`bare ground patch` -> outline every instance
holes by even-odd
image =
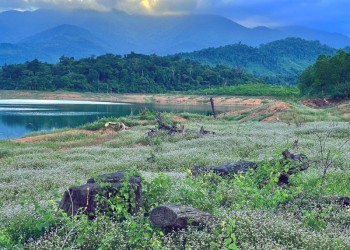
[[[96,141],[100,142],[96,144],[98,144],[109,140],[111,138],[107,136],[116,134],[121,131],[116,131],[110,128],[106,128],[108,129],[101,129],[96,131],[86,130],[79,130],[75,129],[67,131],[50,133],[50,134],[39,135],[35,135],[16,139],[13,139],[14,142],[27,143],[35,142],[44,141],[48,140],[52,138],[68,135],[92,135],[90,134],[98,135]]]

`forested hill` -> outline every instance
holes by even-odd
[[[43,63],[36,59],[22,64],[8,65],[3,66],[0,70],[0,89],[43,90],[60,90],[123,93],[157,93],[178,90],[176,91],[192,90],[222,86],[238,85],[244,83],[258,83],[252,76],[246,74],[243,70],[221,66],[212,67],[189,60],[183,60],[179,57],[162,57],[154,55],[146,55],[131,53],[123,57],[110,54],[76,60],[70,57],[61,57],[59,63],[55,64]]]
[[[287,38],[262,45],[258,48],[245,45],[240,43],[217,48],[210,48],[190,53],[182,53],[177,55],[184,59],[188,59],[195,60],[201,63],[209,65],[223,65],[235,68],[241,68],[255,76],[269,83],[278,84],[296,84],[302,71],[315,62],[318,57],[322,54],[327,55],[335,55],[336,49],[323,45],[317,41],[308,41],[298,38]]]
[[[322,55],[317,59],[316,63],[307,68],[302,74],[300,78],[300,82],[299,87],[303,95],[310,96],[316,96],[338,98],[350,98],[350,52],[339,50],[336,55],[332,56],[328,56]]]

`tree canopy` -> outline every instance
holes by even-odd
[[[299,75],[309,66],[315,62],[318,56],[322,54],[329,55],[335,55],[336,49],[323,45],[317,41],[308,41],[298,38],[287,38],[285,39],[276,41],[262,45],[259,47],[253,47],[240,43],[225,46],[217,48],[210,48],[188,53],[184,53],[178,54],[181,58],[194,60],[207,65],[224,65],[230,67],[241,68],[247,72],[260,79],[271,84],[297,84]]]
[[[316,63],[307,68],[301,75],[299,81],[299,87],[303,95],[312,96],[326,97],[339,98],[350,98],[350,52],[346,52],[340,49],[334,56],[330,56],[322,55],[318,57]]]
[[[80,91],[118,93],[157,93],[169,91],[181,91],[220,86],[229,86],[247,83],[254,83],[258,82],[254,78],[238,68],[231,68],[223,66],[210,67],[191,60],[183,60],[179,57],[175,56],[169,57],[162,57],[154,55],[146,55],[131,53],[124,56],[106,54],[98,57],[92,56],[88,58],[77,60],[71,57],[62,56],[57,64],[50,64],[41,62],[37,59],[22,64],[8,65],[3,66],[0,70],[0,89],[43,90],[53,91],[58,90]]]

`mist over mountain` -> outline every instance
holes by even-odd
[[[0,13],[0,64],[19,63],[36,58],[43,61],[52,62],[57,62],[60,56],[64,55],[79,58],[107,53],[119,54],[123,55],[133,51],[139,53],[165,55],[183,52],[189,52],[210,47],[218,47],[238,43],[244,44],[255,47],[273,41],[290,37],[298,37],[310,40],[318,40],[322,43],[336,48],[340,48],[350,45],[350,38],[344,35],[308,29],[301,27],[289,27],[274,29],[264,27],[248,28],[238,24],[224,17],[215,15],[150,16],[142,15],[132,15],[119,11],[100,12],[89,10],[73,10],[69,11],[57,10],[38,10],[33,12],[27,12],[9,11]]]

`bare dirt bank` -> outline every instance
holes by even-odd
[[[48,92],[26,91],[0,91],[0,99],[33,99],[56,100],[70,100],[93,101],[125,102],[140,103],[151,103],[170,104],[193,105],[203,103],[209,103],[209,96],[182,95],[160,94],[114,94],[88,93],[66,92]],[[231,106],[244,105],[257,107],[263,103],[272,102],[272,100],[268,98],[238,97],[231,96],[227,97],[222,96],[218,97],[215,97],[215,105],[222,106]]]

